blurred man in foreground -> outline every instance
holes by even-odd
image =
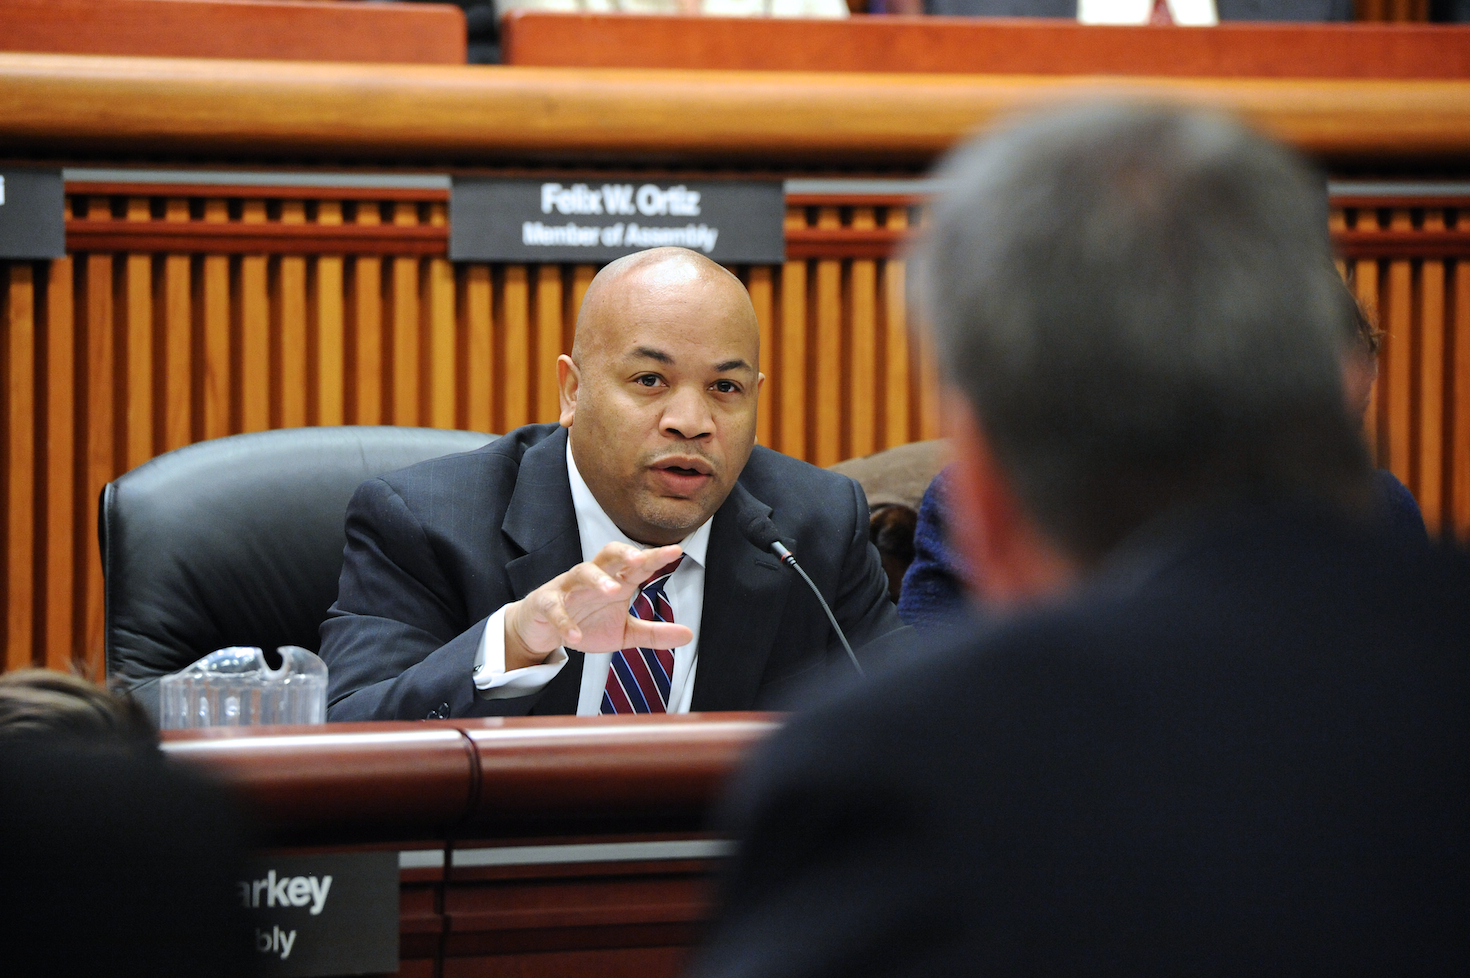
[[[746,839],[724,889],[722,912],[695,967],[699,975],[1463,973],[1470,962],[1470,781],[1470,571],[1461,557],[1398,544],[1371,525],[1370,465],[1342,401],[1341,338],[1353,313],[1332,273],[1320,183],[1295,156],[1219,116],[1150,107],[1095,105],[1034,116],[964,149],[947,166],[950,187],[919,257],[920,290],[952,387],[957,542],[998,611],[984,630],[924,651],[790,724],[737,789],[731,817]]]

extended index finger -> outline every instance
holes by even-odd
[[[621,543],[614,542],[608,544],[594,557],[593,562],[606,573],[624,582],[636,585],[641,584],[650,578],[654,572],[678,558],[682,553],[682,549],[678,544],[644,550],[640,550]]]

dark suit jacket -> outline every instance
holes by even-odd
[[[1083,592],[1050,609],[978,627],[796,718],[765,749],[732,797],[729,819],[746,837],[724,889],[722,912],[694,971],[701,976],[1032,975],[1465,974],[1470,967],[1470,608],[1470,572],[1463,557],[1396,545],[1312,511],[1247,507],[1134,543]]]
[[[472,682],[473,662],[488,616],[581,561],[582,554],[565,459],[567,432],[555,424],[520,427],[476,452],[436,459],[363,483],[348,506],[347,542],[338,598],[322,627],[321,655],[329,667],[328,715],[330,720],[397,719],[518,713],[575,714],[580,688],[582,655],[571,651],[571,662],[537,695],[507,700],[479,699]],[[856,482],[757,446],[729,499],[713,518],[708,550],[697,674],[692,706],[695,711],[742,710],[773,705],[828,659],[835,640],[815,598],[774,557],[744,540],[734,523],[735,505],[746,492],[765,505],[787,544],[822,591],[855,646],[900,627],[878,556],[867,540],[867,504]]]

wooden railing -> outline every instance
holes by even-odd
[[[710,809],[749,750],[775,729],[775,718],[760,714],[707,714],[676,717],[530,718],[195,731],[166,734],[165,752],[174,762],[190,765],[226,783],[255,815],[264,839],[277,852],[396,850],[400,853],[400,975],[511,973],[530,976],[609,973],[674,976],[709,909],[710,881],[727,844],[711,832]]]

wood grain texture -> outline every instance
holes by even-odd
[[[202,58],[240,58],[321,61],[463,64],[467,55],[464,14],[452,5],[328,3],[207,0],[8,0],[0,6],[0,50],[11,51]]]
[[[8,518],[5,524],[5,581],[6,607],[4,663],[7,669],[34,665],[34,601],[35,523],[31,516],[35,506],[36,445],[35,440],[36,400],[35,373],[37,306],[37,285],[34,266],[27,262],[12,262],[7,267],[8,287],[3,309],[3,349],[0,354],[5,366],[6,388],[3,409],[5,421],[4,458],[7,474],[4,489]]]
[[[29,288],[7,269],[0,282],[8,317],[27,307],[33,337],[5,334],[7,393],[0,484],[6,487],[3,592],[21,630],[29,607],[30,638],[15,645],[21,660],[96,670],[100,661],[101,589],[95,530],[97,491],[142,453],[243,430],[248,417],[273,427],[289,423],[381,422],[384,404],[415,403],[427,422],[500,432],[535,418],[554,418],[553,357],[570,343],[575,315],[596,267],[585,265],[460,264],[410,253],[383,256],[317,254],[305,246],[300,253],[271,255],[157,252],[79,252],[53,263],[33,263]],[[835,240],[830,254],[735,270],[750,291],[762,335],[763,387],[757,425],[762,444],[809,460],[822,461],[939,435],[938,380],[927,336],[910,334],[902,260],[843,254]],[[1367,427],[1382,466],[1392,466],[1420,497],[1427,521],[1464,537],[1470,530],[1470,280],[1468,251],[1424,258],[1414,241],[1465,228],[1466,207],[1398,198],[1398,207],[1336,207],[1330,228],[1339,235],[1374,235],[1381,248],[1346,260],[1365,304],[1390,333]],[[214,224],[217,239],[267,226],[306,229],[323,222],[371,225],[406,202],[345,196],[259,198],[256,212],[239,200],[181,195],[177,186],[145,199],[152,223]],[[907,233],[925,209],[830,198],[787,209],[787,233],[808,230]],[[122,223],[145,210],[131,194],[68,196],[74,222]],[[418,366],[401,374],[394,369],[397,301],[392,269],[400,267],[417,339],[405,347]],[[247,309],[263,310],[264,384],[246,384],[244,316]],[[437,201],[410,201],[418,226],[435,227]],[[265,274],[244,274],[251,258]]]
[[[763,164],[826,161],[926,164],[964,135],[1017,106],[1096,92],[1098,76],[945,75],[308,64],[0,53],[0,139],[16,148],[227,155],[248,159],[319,154],[336,159],[434,158],[525,161],[581,158]],[[1111,78],[1110,91],[1210,105],[1236,112],[1282,139],[1331,162],[1462,162],[1470,158],[1470,81]]]
[[[558,14],[516,10],[502,20],[504,63],[531,66],[837,71],[1212,77],[1332,78],[1470,78],[1470,29],[1459,27],[1415,27],[1337,24],[1225,23],[1206,31],[1146,26],[1092,26],[1045,18],[1028,19],[859,16],[842,21],[765,18],[711,20],[676,16],[623,17],[593,14]]]

